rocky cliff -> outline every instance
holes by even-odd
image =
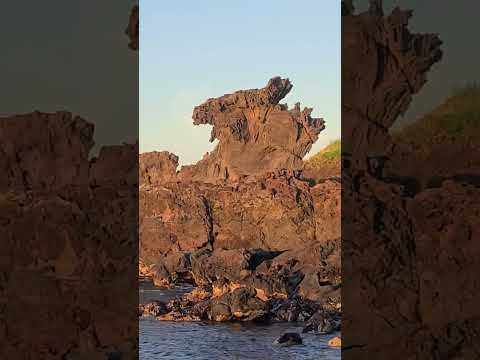
[[[202,305],[197,305],[182,315],[172,310],[162,318],[244,320],[267,316],[279,316],[280,309],[290,306],[290,320],[296,319],[304,309],[302,319],[306,320],[322,307],[338,313],[340,302],[340,183],[338,178],[324,179],[318,183],[304,180],[302,176],[303,158],[324,128],[324,121],[310,116],[312,109],[301,110],[298,104],[291,110],[278,102],[293,88],[289,80],[275,77],[263,89],[240,91],[214,99],[210,99],[193,110],[193,124],[212,124],[212,140],[216,138],[219,142],[215,150],[197,163],[177,171],[178,157],[165,151],[140,154],[140,273],[153,278],[156,285],[167,286],[184,281],[191,281],[206,291]],[[232,302],[238,301],[236,289],[243,289],[244,311],[236,312]],[[272,315],[275,300],[282,302]],[[316,306],[301,305],[299,298]],[[230,305],[221,307],[219,301]]]
[[[217,98],[208,100],[203,104],[196,107],[193,112],[194,125],[208,124],[212,126],[210,142],[218,138],[219,143],[213,151],[197,164],[190,166],[183,167],[179,175],[183,179],[189,179],[207,182],[214,182],[220,180],[227,180],[234,181],[243,176],[262,175],[278,169],[298,170],[303,168],[303,158],[317,139],[319,134],[324,129],[324,120],[310,117],[313,109],[307,108],[301,110],[300,104],[296,104],[294,108],[289,110],[287,105],[278,103],[292,90],[292,85],[289,80],[276,77],[270,80],[264,89],[243,90]]]
[[[45,113],[37,112],[0,118],[0,228],[1,234],[0,263],[0,346],[2,359],[77,359],[136,358],[138,350],[137,292],[138,232],[138,144],[103,147],[97,157],[88,159],[93,144],[94,125],[68,112]],[[133,44],[138,44],[138,32],[129,32]],[[138,18],[138,10],[133,9],[130,24]]]
[[[121,350],[132,355],[136,352],[135,329],[130,326],[136,319],[135,309],[136,293],[125,294],[125,289],[135,288],[138,274],[131,271],[137,264],[137,210],[130,205],[138,200],[138,147],[134,145],[103,147],[98,158],[88,160],[89,152],[93,144],[93,125],[67,112],[49,113],[34,112],[0,119],[0,130],[2,141],[0,146],[2,175],[0,206],[0,227],[2,232],[1,291],[1,298],[9,300],[4,304],[7,316],[2,318],[2,354],[8,358],[14,358],[19,354],[35,353],[35,357],[48,359],[67,358],[78,353],[93,355]],[[96,344],[90,347],[77,343],[82,342]],[[110,326],[118,330],[112,334]],[[118,296],[122,296],[123,302],[118,302]]]
[[[385,359],[478,358],[478,308],[472,304],[478,300],[478,290],[473,278],[479,263],[473,258],[464,254],[478,254],[478,236],[474,224],[480,221],[478,207],[472,203],[478,198],[478,187],[474,177],[450,176],[429,184],[424,183],[425,171],[410,171],[423,168],[422,157],[404,151],[390,135],[388,130],[399,115],[407,109],[413,96],[425,83],[428,70],[443,57],[438,36],[431,34],[412,34],[407,27],[413,12],[396,9],[389,15],[384,14],[381,1],[372,1],[369,11],[355,14],[351,1],[342,3],[342,153],[342,193],[343,339],[343,359]],[[444,161],[445,146],[437,146],[441,151],[436,155]],[[435,171],[433,166],[426,164],[432,176]],[[442,168],[459,168],[453,163]]]

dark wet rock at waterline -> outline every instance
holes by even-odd
[[[313,175],[308,181],[302,175],[303,159],[324,127],[324,120],[310,117],[312,109],[301,110],[299,104],[292,108],[278,102],[293,88],[289,80],[276,77],[269,81],[265,88],[240,91],[210,100],[195,108],[193,116],[195,125],[208,124],[213,125],[212,138],[220,140],[216,149],[196,164],[178,169],[179,160],[176,155],[164,151],[141,154],[139,180],[139,275],[152,280],[156,286],[168,288],[187,283],[197,286],[196,290],[168,302],[166,313],[154,317],[159,321],[201,321],[306,322],[320,309],[339,315],[341,308],[340,214],[341,210],[340,193],[341,185],[338,180]]]
[[[168,312],[166,304],[160,301],[155,301],[148,303],[139,305],[139,315],[148,316],[152,316],[154,317],[162,315]]]
[[[207,285],[198,287],[191,291],[175,298],[166,303],[154,302],[139,306],[139,315],[152,316],[161,321],[203,321],[226,322],[260,322],[264,323],[277,322],[292,322],[304,324],[303,332],[313,332],[317,334],[326,334],[340,330],[341,314],[337,311],[321,307],[318,303],[298,297],[290,298],[279,298],[263,299],[263,293],[254,288],[226,282],[216,282],[214,287]]]
[[[312,332],[318,334],[330,334],[334,332],[340,331],[341,327],[341,319],[339,316],[339,314],[321,310],[319,310],[312,315],[306,323],[302,331],[303,333]]]
[[[284,347],[296,345],[301,345],[303,342],[301,337],[300,334],[296,333],[286,333],[282,335],[279,338],[274,341],[274,344],[280,346]]]

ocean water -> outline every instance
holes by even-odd
[[[187,360],[271,360],[317,360],[321,359],[336,360],[342,358],[340,349],[331,348],[326,344],[330,338],[339,334],[331,334],[327,336],[322,336],[311,334],[301,334],[303,341],[303,345],[282,348],[274,345],[273,341],[285,332],[301,332],[301,327],[291,323],[276,323],[265,325],[242,323],[212,323],[190,322],[169,322],[159,321],[146,317],[141,317],[139,327],[140,360],[166,359]],[[154,300],[166,301],[189,290],[188,288],[180,288],[168,290],[156,289],[147,285],[142,285],[140,292],[140,302],[143,303]]]

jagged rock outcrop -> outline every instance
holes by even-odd
[[[310,117],[313,109],[309,108],[300,109],[300,104],[296,104],[294,108],[289,110],[287,106],[279,103],[292,89],[292,85],[289,80],[276,77],[270,80],[265,88],[240,91],[207,101],[194,109],[193,118],[195,125],[206,124],[212,125],[211,142],[218,138],[219,142],[215,149],[197,164],[183,167],[179,175],[184,180],[188,179],[209,182],[215,182],[219,180],[229,180],[234,181],[245,175],[263,175],[277,169],[299,170],[303,167],[303,158],[317,139],[319,134],[324,129],[324,120]]]
[[[406,208],[401,184],[388,184],[383,177],[383,168],[395,147],[388,131],[399,115],[407,109],[413,94],[420,90],[426,80],[426,72],[441,58],[440,41],[436,36],[428,34],[416,35],[409,32],[407,23],[412,13],[395,9],[389,16],[384,16],[381,1],[372,1],[368,12],[354,14],[351,2],[344,2],[342,9],[342,103],[342,122],[347,125],[342,127],[342,269],[344,294],[342,307],[343,325],[342,341],[347,350],[342,355],[348,359],[392,358],[391,344],[395,343],[401,358],[409,358],[405,334],[411,333],[416,326],[418,297],[418,280],[415,268],[415,239],[413,227]]]
[[[310,118],[312,108],[301,111],[298,104],[291,110],[277,103],[291,90],[291,82],[274,77],[264,89],[241,91],[215,99],[211,99],[194,109],[194,124],[213,124],[212,139],[220,139],[217,148],[197,163],[177,171],[178,157],[166,152],[145,153],[140,156],[140,275],[150,277],[157,286],[170,286],[178,282],[190,282],[202,288],[202,298],[191,295],[172,303],[168,312],[158,318],[162,320],[210,320],[219,321],[272,319],[286,321],[306,321],[321,307],[337,314],[340,310],[340,182],[336,179],[323,179],[317,184],[302,177],[303,158],[324,126],[323,120]]]
[[[93,145],[93,124],[68,112],[45,113],[37,112],[0,118],[0,233],[0,346],[2,359],[77,359],[136,358],[138,354],[138,335],[136,307],[138,300],[136,289],[138,285],[137,263],[138,231],[138,144],[102,147],[99,157],[89,160],[89,153]],[[138,27],[138,7],[132,19],[136,16]],[[138,48],[133,38],[132,48]]]
[[[35,112],[28,114],[0,118],[0,132],[2,140],[0,144],[0,171],[5,175],[0,178],[0,191],[4,193],[11,190],[16,191],[41,190],[57,189],[67,185],[82,184],[88,183],[89,164],[88,155],[93,145],[93,125],[78,117],[74,117],[68,112],[47,113]]]
[[[340,241],[332,248],[330,240],[340,239],[340,182],[328,181],[311,188],[308,183],[300,180],[287,172],[276,172],[262,179],[230,184],[186,183],[182,182],[164,183],[159,186],[146,186],[140,189],[140,256],[144,264],[143,275],[153,275],[157,284],[168,284],[170,279],[186,278],[173,273],[186,273],[184,262],[173,261],[178,267],[166,266],[168,259],[181,253],[192,254],[203,248],[215,251],[225,251],[249,249],[261,249],[279,254],[285,252],[279,258],[285,263],[292,262],[298,265],[294,271],[300,271],[307,278],[299,290],[307,298],[319,300],[321,293],[326,291],[327,287],[338,295],[338,287],[340,283]],[[320,265],[323,258],[322,253],[326,252],[330,255],[333,250],[336,254],[336,260]],[[232,273],[238,273],[246,269],[237,261],[232,261]],[[319,274],[328,267],[326,271],[331,277],[330,281],[324,281]],[[222,266],[213,266],[214,275],[221,275]],[[201,262],[206,266],[209,262],[205,259]],[[236,277],[229,281],[238,281]]]
[[[232,186],[219,186],[212,189],[208,196],[213,222],[214,247],[219,248],[223,247],[234,248],[255,247],[270,250],[288,250],[306,246],[315,239],[315,223],[313,199],[310,193],[308,184],[299,180],[291,173],[279,171],[275,173],[271,173],[259,180],[241,182]]]
[[[397,153],[398,147],[387,132],[399,115],[407,109],[413,95],[425,84],[427,71],[441,58],[440,39],[434,34],[412,34],[408,29],[408,21],[413,13],[396,9],[389,15],[384,15],[381,1],[371,1],[370,11],[355,15],[351,1],[342,3],[342,121],[347,124],[342,129],[343,162],[342,173],[342,265],[343,286],[342,323],[343,359],[478,358],[480,353],[478,346],[479,315],[478,306],[478,287],[474,279],[479,267],[474,254],[478,253],[478,235],[474,226],[480,219],[477,203],[479,192],[475,176],[456,176],[452,174],[433,185],[412,186],[423,179],[407,179],[402,171],[409,167],[402,165]],[[413,155],[405,157],[418,169],[423,166],[418,157]],[[447,160],[443,155],[445,148],[439,145],[441,162]],[[397,351],[390,351],[393,343]]]
[[[33,351],[40,358],[54,358],[49,349],[60,355],[74,351],[79,338],[97,346],[83,351],[105,353],[108,347],[124,346],[132,355],[136,350],[135,337],[136,331],[129,326],[136,320],[131,307],[137,301],[135,293],[125,295],[125,289],[135,288],[138,274],[132,271],[137,260],[137,209],[130,205],[138,202],[138,146],[103,147],[98,158],[88,160],[89,151],[93,145],[93,125],[67,112],[49,113],[34,112],[0,119],[1,147],[0,163],[3,171],[0,202],[0,227],[2,234],[0,295],[2,306],[7,316],[0,319],[2,332],[1,340],[2,354],[8,358],[14,358],[15,354]],[[106,324],[118,329],[114,334]],[[118,295],[124,300],[118,303]]]
[[[175,181],[177,177],[178,157],[175,155],[165,151],[161,152],[156,152],[140,153],[139,164],[139,175],[138,175],[140,186],[144,186],[159,185],[163,183],[171,182]]]
[[[95,185],[106,184],[122,184],[132,186],[138,184],[138,176],[137,171],[139,164],[138,157],[134,156],[138,153],[138,142],[135,144],[111,145],[102,147],[98,156],[90,162],[89,177],[90,183]]]
[[[130,14],[129,21],[127,28],[125,30],[125,34],[129,37],[130,41],[128,45],[131,50],[137,51],[139,48],[139,6],[135,5],[132,9]]]
[[[203,247],[208,244],[212,236],[212,220],[208,203],[201,189],[194,184],[189,185],[173,183],[168,186],[155,186],[151,188],[141,188],[139,195],[139,222],[140,254],[141,258],[149,262],[162,254],[166,254],[172,251],[188,251]]]
[[[372,1],[369,11],[353,15],[351,5],[343,5],[344,11],[342,18],[342,52],[344,61],[342,63],[342,121],[349,124],[342,129],[342,137],[349,142],[343,141],[343,153],[349,156],[348,161],[356,161],[355,169],[369,169],[368,159],[391,154],[393,144],[387,131],[399,116],[407,110],[413,95],[421,89],[426,81],[426,74],[433,64],[439,61],[442,55],[440,48],[441,42],[435,34],[412,34],[408,28],[408,22],[413,13],[395,8],[390,15],[384,16],[381,1]]]

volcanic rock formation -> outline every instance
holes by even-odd
[[[2,135],[0,165],[2,169],[0,208],[0,226],[2,234],[1,299],[10,299],[1,305],[8,316],[1,319],[3,332],[1,338],[2,355],[8,358],[31,351],[39,358],[57,358],[48,350],[60,355],[79,353],[93,355],[107,352],[107,348],[118,349],[121,343],[131,355],[136,352],[135,331],[129,325],[134,323],[136,314],[131,310],[136,301],[135,293],[125,295],[125,289],[131,289],[137,285],[137,274],[131,271],[137,261],[137,210],[130,205],[137,203],[138,149],[137,145],[125,145],[121,147],[104,147],[97,158],[87,159],[93,143],[93,125],[67,112],[47,113],[34,112],[0,119],[0,131]],[[76,345],[79,337],[87,342],[96,343],[96,347],[87,349]],[[110,325],[118,329],[112,334]],[[118,301],[120,295],[124,301]]]
[[[166,152],[145,153],[140,155],[140,274],[151,278],[158,286],[168,286],[183,281],[193,282],[208,294],[193,303],[190,294],[161,319],[179,319],[248,320],[267,318],[294,321],[298,319],[307,320],[321,307],[337,314],[340,306],[340,182],[336,179],[323,179],[318,184],[302,180],[303,157],[311,147],[324,127],[324,120],[311,118],[312,108],[301,111],[298,103],[292,111],[277,103],[293,88],[290,81],[277,77],[270,80],[264,89],[240,91],[207,102],[195,108],[193,114],[194,124],[213,124],[212,139],[220,139],[216,149],[194,165],[184,167],[177,173],[178,157]],[[234,304],[239,295],[243,300],[242,311],[238,312]],[[312,302],[316,306],[302,305],[303,301]]]
[[[467,178],[453,176],[436,184],[435,189],[412,186],[419,179],[408,179],[402,171],[408,167],[391,158],[397,158],[398,147],[389,135],[388,130],[399,115],[407,109],[413,94],[419,91],[426,81],[426,74],[433,64],[441,59],[440,41],[435,34],[412,34],[408,29],[408,21],[413,13],[396,9],[388,16],[384,16],[381,1],[372,1],[368,12],[355,14],[351,1],[343,1],[342,8],[342,114],[343,129],[342,205],[343,347],[342,357],[346,359],[363,359],[478,358],[480,353],[477,345],[479,324],[478,297],[478,287],[473,279],[479,264],[474,254],[478,254],[478,235],[474,223],[478,224],[480,212],[475,202],[479,195],[478,187]],[[473,255],[467,259],[464,254]],[[392,353],[392,343],[396,350]]]
[[[342,255],[344,290],[343,317],[344,325],[343,344],[348,350],[343,353],[347,359],[372,358],[372,353],[381,354],[377,358],[392,357],[388,344],[396,343],[403,357],[405,344],[398,344],[396,339],[411,331],[411,321],[416,318],[418,284],[415,272],[415,239],[411,222],[402,197],[402,187],[398,184],[389,184],[383,178],[383,168],[388,157],[392,153],[393,143],[388,133],[388,129],[409,104],[413,94],[419,90],[425,81],[425,74],[440,57],[439,41],[434,35],[412,35],[407,27],[411,13],[395,9],[391,15],[384,17],[380,2],[372,1],[369,11],[356,15],[351,4],[344,3],[342,17],[342,120],[343,151],[342,187],[342,238],[343,242]]]
[[[138,210],[134,205],[138,204],[138,144],[102,147],[98,157],[89,160],[89,154],[92,147],[94,126],[83,119],[68,112],[45,113],[37,112],[0,118],[0,230],[1,234],[0,257],[0,346],[2,359],[77,359],[136,358],[138,350],[136,305],[138,301],[137,292],[131,290],[137,288]]]
[[[303,158],[317,139],[319,134],[324,128],[324,120],[310,117],[313,109],[309,108],[300,109],[299,102],[289,111],[287,105],[278,103],[292,90],[292,85],[289,80],[275,77],[262,89],[244,90],[209,100],[194,109],[193,118],[195,125],[206,124],[212,125],[212,129],[210,141],[220,140],[215,149],[196,165],[183,167],[180,173],[180,178],[211,182],[219,180],[227,180],[234,181],[245,175],[262,175],[278,169],[298,170],[303,168]]]

